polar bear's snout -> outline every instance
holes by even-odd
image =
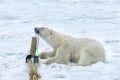
[[[35,32],[35,33],[39,34],[44,28],[34,28]]]
[[[39,32],[38,28],[35,28],[35,33],[39,33]]]

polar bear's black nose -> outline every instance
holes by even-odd
[[[37,33],[38,34],[39,33],[45,29],[43,28],[34,28],[36,34]]]

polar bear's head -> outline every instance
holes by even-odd
[[[60,34],[56,32],[51,29],[45,28],[35,28],[35,33],[39,34],[41,38],[45,40],[48,44],[55,48],[60,45],[61,41],[61,39]]]

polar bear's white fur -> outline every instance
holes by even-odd
[[[85,38],[76,38],[66,35],[61,34],[57,32],[47,28],[35,28],[35,32],[38,33],[41,37],[42,38],[52,47],[53,47],[53,51],[49,52],[43,52],[40,54],[40,58],[41,58],[45,59],[43,58],[52,57],[46,61],[45,64],[57,63],[64,64],[65,64],[72,61],[72,62],[76,62],[78,64],[76,65],[86,66],[97,62],[100,61],[104,62],[105,60],[105,50],[101,44],[97,41],[93,39]]]

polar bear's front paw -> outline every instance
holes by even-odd
[[[46,59],[47,58],[47,54],[43,52],[44,53],[42,53],[38,56],[42,59]]]
[[[46,60],[48,61],[44,62],[44,64],[49,65],[54,62],[51,60]]]

